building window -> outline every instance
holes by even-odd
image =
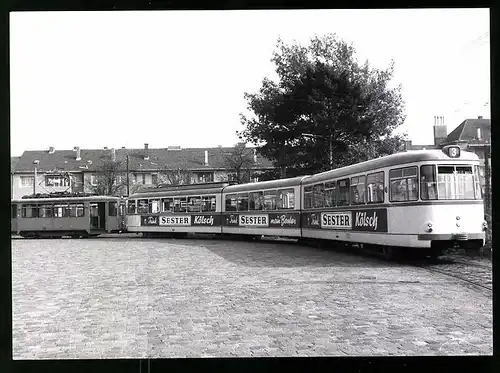
[[[158,174],[152,174],[152,183],[153,185],[157,185],[158,183]]]
[[[214,178],[214,176],[213,172],[205,172],[203,173],[198,173],[198,182],[201,183],[206,183],[213,182]]]
[[[93,174],[92,174],[90,178],[90,184],[94,186],[98,185],[97,184],[97,175]]]
[[[55,187],[66,187],[70,186],[69,178],[66,177],[62,175],[49,175],[45,176],[45,182],[46,186]]]
[[[21,176],[21,186],[24,187],[33,187],[34,183],[34,176]]]
[[[407,167],[398,169],[390,170],[390,201],[395,202],[413,201],[418,200],[417,167]]]
[[[384,203],[384,172],[374,173],[367,175],[367,185],[368,203]]]
[[[142,183],[143,185],[146,184],[146,174],[143,173],[142,176]]]

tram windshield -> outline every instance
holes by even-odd
[[[482,199],[479,178],[479,174],[476,167],[464,165],[425,165],[421,167],[421,196],[423,200],[459,200]]]

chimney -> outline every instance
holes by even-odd
[[[53,147],[49,147],[49,154],[53,154],[55,152],[55,148]]]
[[[257,163],[257,151],[254,147],[253,152],[253,159],[254,163]]]
[[[107,147],[105,145],[104,150],[107,150],[109,148]]]
[[[483,116],[478,116],[478,119],[483,119]]]
[[[145,143],[144,146],[145,151],[144,160],[149,160],[148,147],[148,143]]]
[[[477,139],[480,140],[481,140],[481,128],[478,127],[477,130]]]
[[[204,152],[205,158],[205,166],[208,166],[208,150],[205,150],[205,154]]]
[[[144,149],[147,150],[148,150],[148,143],[145,143],[144,145]]]
[[[76,150],[76,160],[79,161],[81,160],[81,152],[79,147],[75,147],[74,150],[75,152]]]
[[[127,147],[123,146],[120,148],[124,149]]]
[[[115,148],[112,148],[112,161],[116,161],[116,152]]]

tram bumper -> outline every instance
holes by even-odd
[[[459,247],[465,249],[477,249],[481,248],[484,244],[485,240],[485,233],[460,233],[438,234],[432,234],[418,234],[418,241],[431,241],[431,247],[436,248],[446,248]]]

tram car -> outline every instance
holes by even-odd
[[[221,234],[221,203],[221,193],[224,187],[230,183],[204,183],[197,184],[174,186],[165,186],[158,188],[150,188],[134,194],[127,198],[127,205],[126,228],[128,232],[142,233],[143,237],[174,237],[185,236],[189,233]]]
[[[289,237],[297,238],[301,237],[300,215],[301,208],[300,199],[301,182],[307,177],[303,176],[292,178],[229,186],[223,189],[222,196],[224,203],[222,210],[222,232],[227,234],[250,235],[257,239],[263,235]]]
[[[433,257],[439,256],[443,249],[458,246],[468,249],[480,248],[484,244],[486,225],[479,176],[479,159],[476,154],[460,150],[460,146],[449,146],[439,150],[412,151],[400,153],[321,173],[304,179],[301,185],[302,211],[302,238],[334,240],[360,244],[367,247],[381,249],[386,257],[390,258],[404,250],[410,253],[419,253]]]
[[[118,197],[87,195],[69,195],[49,195],[35,196],[11,201],[11,232],[22,237],[43,238],[59,238],[65,236],[70,236],[74,238],[96,236],[105,233],[121,232],[124,227],[124,204]]]

